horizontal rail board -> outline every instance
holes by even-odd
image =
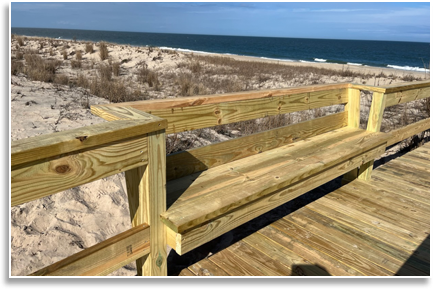
[[[130,107],[126,105],[128,103],[121,103],[120,102],[121,106],[114,106],[113,104],[103,105],[99,105],[91,106],[91,112],[96,115],[104,119],[109,121],[120,120],[141,120],[141,119],[145,120],[151,117],[156,121],[161,123],[163,125],[157,125],[154,131],[161,129],[166,128],[166,120],[160,118],[156,116],[152,115],[140,110]]]
[[[147,159],[148,142],[147,137],[136,137],[136,138],[113,142],[109,144],[100,145],[84,151],[77,151],[61,157],[44,160],[17,168],[12,168],[11,175],[11,205],[14,206],[50,195],[71,188],[118,173],[147,164]]]
[[[127,106],[142,111],[147,111],[176,108],[181,108],[204,105],[245,100],[259,99],[264,98],[306,93],[325,91],[336,89],[346,89],[350,85],[347,83],[336,83],[338,84],[315,85],[301,87],[297,87],[276,89],[272,89],[231,93],[185,97],[166,99],[140,101],[126,102],[106,105],[110,107],[123,107]],[[99,106],[92,106],[92,113],[94,108]]]
[[[131,262],[150,253],[150,241],[149,243],[150,227],[144,224],[132,228],[124,232],[95,245],[33,273],[29,276],[101,276],[106,275]]]
[[[166,121],[162,119],[156,118],[148,115],[147,118],[139,120],[125,120],[108,123],[103,123],[81,128],[45,135],[42,135],[24,139],[13,141],[11,145],[11,167],[48,158],[62,155],[79,150],[87,149],[128,138],[139,136],[143,136],[147,133],[158,130],[166,126]]]
[[[426,98],[430,97],[430,87],[425,87],[427,88],[414,89],[400,92],[396,92],[385,94],[385,107],[393,106],[394,105],[406,103],[412,101]]]
[[[378,87],[374,86],[358,84],[354,84],[350,83],[348,88],[352,88],[356,89],[369,91],[381,93],[390,93],[406,91],[415,89],[419,89],[423,88],[430,87],[430,80],[426,81],[398,83],[397,83],[387,86],[382,86]]]
[[[258,99],[244,100],[233,102],[227,102],[186,107],[145,111],[161,118],[167,119],[168,125],[166,132],[167,134],[192,130],[243,121],[275,115],[316,108],[344,103],[348,102],[347,89],[336,89],[332,90],[304,93],[274,97],[269,97]],[[104,107],[92,106],[92,112],[97,115],[109,120],[117,119],[115,115],[110,114],[111,107],[107,106]]]
[[[347,126],[347,112],[342,112],[319,118],[258,133],[223,142],[185,151],[167,156],[167,181],[182,177],[239,159],[266,151],[313,136],[333,130]]]
[[[394,130],[387,133],[389,137],[387,144],[389,146],[390,146],[407,138],[424,131],[430,129],[430,118],[428,118],[418,122],[408,125],[399,129]]]
[[[395,83],[391,85],[386,86],[382,87],[385,89],[385,93],[391,93],[395,92],[406,91],[415,89],[419,89],[423,88],[430,87],[430,80],[426,80],[424,81],[411,82],[399,83]]]
[[[211,220],[203,225],[181,234],[167,228],[167,241],[170,246],[175,249],[177,253],[181,255],[186,253],[201,245],[206,243],[227,232],[293,199],[343,174],[380,155],[385,151],[386,145],[381,145],[329,168],[320,174],[313,175],[286,188],[281,189],[247,204],[234,210],[230,211],[216,219]]]

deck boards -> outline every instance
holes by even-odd
[[[390,161],[374,170],[371,181],[356,180],[312,202],[222,250],[184,269],[179,275],[186,276],[198,275],[203,276],[270,276],[321,276],[325,275],[346,276],[378,276],[389,275],[430,276],[430,142],[421,147]]]

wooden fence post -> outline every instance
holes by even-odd
[[[165,226],[160,219],[160,214],[166,210],[166,158],[165,135],[165,130],[160,130],[148,134],[148,165],[144,166],[125,172],[132,226],[136,226],[146,222],[150,227],[150,253],[148,257],[139,258],[136,262],[138,275],[149,276],[167,276],[166,245],[166,235]]]
[[[348,113],[348,127],[359,128],[360,126],[360,90],[353,88],[348,88],[348,102],[345,106],[345,109]],[[358,177],[358,168],[356,168],[344,175],[342,181],[343,185],[348,183],[352,181]]]
[[[371,106],[369,116],[369,118],[366,130],[372,132],[380,132],[382,121],[384,111],[386,103],[386,96],[384,93],[374,92]],[[374,162],[374,158],[360,167],[358,178],[365,180],[370,180],[373,168]]]

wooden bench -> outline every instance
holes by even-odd
[[[130,118],[124,113],[127,106],[129,115],[143,111],[168,120],[167,134],[281,114],[345,103],[345,111],[319,118],[223,142],[185,151],[167,156],[167,210],[161,214],[161,219],[167,227],[167,242],[179,254],[183,254],[217,237],[258,216],[370,161],[384,152],[386,147],[386,136],[378,132],[370,132],[359,129],[360,91],[349,84],[335,84],[229,94],[134,102],[92,107],[93,113],[109,120]]]

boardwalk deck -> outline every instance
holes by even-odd
[[[291,213],[228,247],[184,269],[179,275],[183,276],[229,276],[292,276],[322,276],[326,275],[343,276],[430,276],[430,142],[423,146],[374,169],[371,181],[356,180]]]

